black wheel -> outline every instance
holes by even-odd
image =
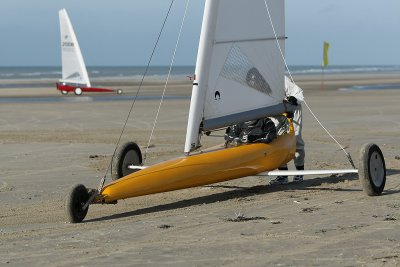
[[[82,95],[82,91],[83,92],[81,88],[75,88],[74,93],[76,93],[74,94],[78,96]]]
[[[122,89],[118,89],[117,92],[118,96],[119,95],[123,93],[123,90]]]
[[[69,91],[63,90],[61,91],[62,95],[67,95],[69,93],[67,92]]]
[[[373,196],[380,195],[384,188],[386,180],[386,170],[385,161],[381,150],[378,145],[371,143],[363,145],[360,151],[359,166],[359,178],[361,182],[363,189],[369,196]]]
[[[85,209],[83,209],[84,204],[88,201],[90,194],[89,196],[88,190],[85,186],[81,184],[77,184],[72,187],[66,197],[65,204],[65,209],[69,223],[77,223],[82,222],[86,215],[88,211],[89,206]]]
[[[140,149],[138,145],[134,142],[127,142],[119,147],[116,152],[112,160],[111,173],[112,180],[116,180],[139,170],[140,169],[129,169],[128,166],[133,165],[138,166],[142,164],[142,154]]]

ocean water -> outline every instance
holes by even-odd
[[[61,76],[61,67],[0,67],[0,80],[13,79],[54,79],[56,82]],[[88,74],[91,79],[102,78],[122,78],[127,79],[140,80],[145,70],[145,66],[126,66],[106,67],[103,66],[99,67],[88,67]],[[357,65],[353,66],[330,66],[323,70],[326,75],[332,74],[355,73],[400,73],[400,65],[396,66],[368,65]],[[320,66],[302,66],[296,65],[298,66],[289,66],[290,72],[295,75],[305,75],[320,74],[322,70]],[[176,79],[188,79],[188,77],[193,75],[195,68],[194,66],[177,66],[172,68],[171,78]],[[168,74],[169,68],[168,66],[154,66],[149,69],[147,76],[147,78],[156,79],[165,79],[166,75]]]
[[[375,85],[357,85],[346,88],[340,88],[337,90],[342,91],[360,91],[379,90],[397,90],[400,88],[400,84],[377,84]]]
[[[4,88],[38,88],[51,86],[61,78],[61,67],[0,67],[0,90]],[[91,80],[94,81],[101,78],[110,79],[117,79],[135,82],[141,80],[146,68],[143,66],[119,66],[111,67],[100,66],[96,67],[88,67],[88,73]],[[375,73],[392,73],[400,75],[400,66],[366,65],[364,66],[360,65],[350,66],[330,66],[324,70],[324,75],[349,73],[350,74]],[[188,79],[193,76],[195,70],[195,66],[177,66],[172,68],[171,75],[171,79]],[[146,80],[165,80],[168,74],[169,66],[151,66],[147,73]],[[289,66],[291,74],[296,75],[317,75],[322,73],[321,66],[297,66]],[[341,91],[358,90],[372,90],[395,89],[400,88],[400,84],[387,84],[383,85],[355,86],[348,88],[340,88]],[[35,82],[27,84],[26,80],[34,80]]]
[[[61,67],[0,67],[0,80],[11,79],[53,79],[56,81],[61,78]],[[146,68],[145,66],[118,66],[106,67],[102,66],[100,67],[89,67],[87,68],[90,79],[103,78],[121,78],[137,80],[141,80]],[[171,74],[171,78],[180,79],[185,79],[194,73],[194,66],[178,66],[172,68]],[[156,66],[154,67],[150,67],[147,73],[147,78],[158,79],[164,79],[168,73],[169,69],[169,66]]]
[[[328,66],[327,68],[323,69],[319,66],[302,66],[296,65],[298,66],[289,66],[290,72],[296,75],[321,74],[323,70],[323,73],[328,75],[331,74],[343,74],[347,73],[351,74],[374,73],[400,73],[400,65],[344,65]]]

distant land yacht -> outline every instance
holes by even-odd
[[[123,93],[121,89],[115,90],[111,89],[90,87],[91,85],[81,51],[75,34],[67,12],[64,8],[59,11],[59,13],[61,40],[62,68],[62,78],[57,84],[56,82],[57,88],[63,95],[67,95],[70,92],[74,92],[75,95],[81,95],[85,92],[115,92],[119,94]]]

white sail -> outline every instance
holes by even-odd
[[[230,125],[234,123],[255,119],[284,112],[284,106],[282,101],[285,96],[284,83],[284,65],[279,48],[276,41],[277,36],[283,53],[284,49],[285,31],[284,0],[267,0],[268,6],[272,19],[276,34],[275,36],[268,14],[264,0],[206,0],[196,66],[196,77],[193,87],[186,140],[185,149],[186,154],[198,146],[199,129],[210,130]]]
[[[66,9],[59,10],[59,14],[61,39],[62,65],[62,78],[60,82],[75,84],[81,84],[86,87],[90,87],[90,81],[88,75],[81,52],[78,42],[71,23],[68,15]]]

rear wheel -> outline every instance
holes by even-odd
[[[83,92],[81,88],[75,88],[74,93],[76,93],[74,94],[78,96],[82,95],[82,91]]]
[[[131,169],[128,167],[132,165],[137,166],[142,165],[142,154],[140,149],[138,145],[134,142],[127,142],[119,147],[116,152],[112,160],[111,171],[111,176],[114,181],[120,178],[135,172],[140,169]]]
[[[63,90],[61,91],[62,95],[67,95],[69,93],[67,92],[69,91]]]
[[[87,214],[89,206],[84,209],[83,208],[83,207],[89,199],[90,195],[89,196],[88,190],[85,186],[81,184],[77,184],[72,187],[68,193],[65,200],[65,209],[68,220],[71,223],[77,223],[82,222],[85,217]]]
[[[378,145],[371,143],[363,145],[360,151],[359,166],[359,178],[364,190],[368,196],[373,196],[380,195],[384,188],[386,180],[386,170],[385,161],[381,150]]]
[[[123,90],[122,89],[118,89],[117,92],[118,96],[119,95],[123,93]]]

